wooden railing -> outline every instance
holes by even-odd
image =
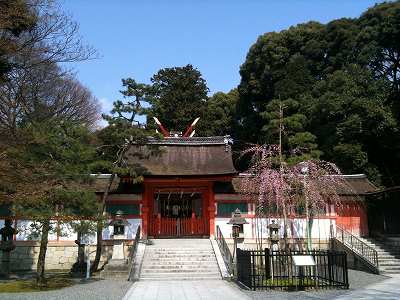
[[[129,270],[128,281],[131,281],[134,273],[135,259],[136,254],[137,252],[138,244],[140,239],[141,229],[140,224],[137,229],[133,244],[128,260],[128,261]]]
[[[228,270],[229,274],[233,275],[233,258],[229,248],[220,229],[220,228],[217,224],[216,229],[216,240],[223,258],[226,266]]]
[[[202,235],[206,235],[206,226],[204,218],[196,217],[194,212],[191,217],[181,218],[173,218],[163,217],[159,214],[154,218],[151,224],[151,235],[155,236],[177,237],[181,236]]]
[[[354,235],[340,226],[336,226],[336,232],[335,239],[350,250],[356,255],[362,259],[368,264],[369,264],[371,268],[375,273],[379,273],[379,269],[378,254],[376,250]]]

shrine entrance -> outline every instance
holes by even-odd
[[[150,216],[150,235],[154,237],[175,237],[204,236],[209,235],[209,227],[208,220],[206,216],[207,206],[204,195],[204,192],[200,190],[192,190],[188,188],[178,190],[176,189],[167,189],[154,189],[153,194],[152,213]]]

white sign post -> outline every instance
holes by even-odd
[[[314,259],[311,255],[292,255],[292,258],[294,263],[297,267],[304,266],[314,266],[316,265]]]
[[[300,282],[302,283],[302,287],[304,287],[304,267],[311,266],[315,266],[316,264],[313,257],[310,255],[292,255],[292,258],[295,265],[299,270],[299,274]],[[296,281],[296,285],[298,285],[297,283]]]

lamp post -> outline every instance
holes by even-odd
[[[278,243],[280,239],[279,234],[279,224],[275,223],[275,219],[270,222],[272,223],[268,225],[269,233],[270,246],[273,251],[275,251],[279,250]]]
[[[112,260],[117,261],[121,261],[125,260],[124,249],[124,244],[122,240],[125,239],[125,227],[129,226],[130,224],[123,217],[123,212],[119,210],[115,213],[115,218],[109,224],[109,226],[113,226],[114,227],[113,238],[114,242],[113,243],[113,249]]]
[[[231,218],[227,224],[232,225],[232,237],[234,238],[234,242],[233,257],[234,259],[236,251],[237,247],[237,239],[239,236],[241,226],[248,223],[244,217],[242,217],[240,210],[237,208],[233,214],[232,218]]]

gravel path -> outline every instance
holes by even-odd
[[[270,291],[246,291],[246,294],[251,298],[257,300],[265,299],[272,300],[281,300],[288,299],[292,300],[315,299],[333,299],[340,296],[350,293],[355,290],[371,285],[389,278],[390,277],[385,276],[372,274],[360,271],[353,270],[349,270],[349,275],[350,289],[346,290],[339,290],[335,289],[329,290],[302,291],[296,292]]]
[[[0,293],[0,300],[6,299],[9,300],[47,300],[54,299],[61,300],[65,299],[72,300],[78,299],[82,300],[111,300],[122,299],[126,292],[131,287],[132,283],[123,280],[119,281],[115,280],[93,280],[87,282],[83,281],[70,287],[64,288],[59,290],[42,292],[22,293]]]

